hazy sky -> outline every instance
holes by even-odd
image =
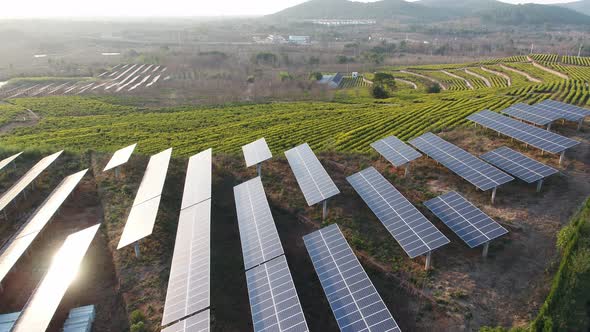
[[[25,0],[4,0],[0,12],[0,17],[46,17],[89,16],[213,16],[256,15],[269,14],[305,1],[306,0],[168,0],[164,1],[144,0],[36,0],[29,1]],[[517,3],[532,2],[545,4],[550,3],[568,2],[572,0],[538,0],[534,1],[518,0],[504,0],[504,2]]]

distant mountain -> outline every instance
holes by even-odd
[[[558,4],[558,6],[574,10],[578,12],[582,13],[586,15],[590,15],[590,0],[580,0],[582,1],[577,1],[568,3]]]
[[[276,18],[301,19],[377,19],[399,18],[430,19],[443,19],[447,17],[448,13],[441,13],[440,11],[417,4],[401,0],[385,0],[367,3],[342,0],[311,0],[289,8],[271,15]]]
[[[441,21],[458,19],[477,18],[488,24],[511,25],[536,24],[579,24],[590,25],[590,16],[584,15],[568,8],[546,5],[527,4],[523,5],[514,5],[494,0],[422,0],[414,2],[408,2],[401,0],[385,0],[367,3],[344,0],[310,0],[310,1],[291,7],[269,16],[273,18],[298,20],[305,19],[395,19],[403,21]],[[583,2],[588,4],[590,0],[583,0]]]

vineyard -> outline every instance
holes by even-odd
[[[344,89],[351,88],[364,87],[368,87],[370,84],[364,80],[362,76],[354,77],[346,76],[345,78],[344,76],[340,84],[340,88]]]

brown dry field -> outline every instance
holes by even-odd
[[[556,234],[590,193],[590,130],[586,124],[583,132],[576,132],[572,124],[555,125],[555,131],[584,142],[568,152],[566,161],[560,173],[547,179],[540,194],[535,193],[535,186],[516,181],[499,188],[496,204],[490,205],[490,192],[483,193],[430,159],[422,158],[413,163],[410,178],[403,178],[403,170],[394,169],[375,154],[357,155],[332,152],[320,153],[320,159],[342,192],[329,202],[329,222],[339,224],[393,315],[404,331],[473,331],[484,325],[521,326],[533,318],[547,293],[557,264]],[[0,313],[20,310],[42,275],[49,257],[69,233],[86,226],[105,221],[84,262],[83,271],[62,302],[52,325],[54,332],[61,327],[67,311],[74,307],[93,303],[98,306],[94,331],[123,331],[128,328],[126,316],[137,307],[147,315],[150,330],[158,330],[166,289],[186,160],[173,160],[164,190],[161,209],[153,235],[142,242],[143,259],[135,260],[132,248],[114,249],[148,158],[136,156],[125,166],[123,179],[114,182],[112,175],[99,173],[109,156],[97,155],[92,161],[91,170],[76,193],[65,205],[4,283],[5,291],[0,294]],[[246,169],[240,156],[215,155],[213,184],[211,297],[212,327],[214,331],[249,331],[252,327],[232,190],[234,186],[255,176],[255,169]],[[263,166],[263,182],[309,326],[312,331],[337,331],[337,327],[303,243],[302,236],[320,228],[320,206],[308,208],[286,161],[281,152]],[[424,258],[409,259],[346,181],[345,177],[369,166],[375,166],[450,239],[451,243],[433,253],[433,271],[423,272]],[[451,190],[458,191],[510,231],[507,235],[491,243],[489,257],[481,258],[481,248],[470,249],[442,223],[421,205],[427,199]],[[440,134],[444,138],[477,155],[503,145],[509,146],[556,167],[557,156],[546,155],[488,131],[465,128]],[[11,224],[18,225],[26,220],[26,212],[40,204],[48,191],[33,196],[31,205],[22,203],[11,213]],[[0,240],[9,237],[14,227],[1,227]],[[2,178],[3,188],[10,179]]]

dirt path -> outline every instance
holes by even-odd
[[[398,81],[405,84],[410,85],[414,88],[413,89],[417,90],[418,89],[417,85],[413,82],[407,80],[396,78],[395,77],[395,81]]]
[[[409,71],[402,70],[399,72],[412,75],[426,79],[434,83],[438,84],[441,88],[443,90],[447,90],[447,88],[444,84],[437,80],[431,77],[413,72]]]
[[[543,82],[539,79],[533,77],[527,73],[523,71],[500,64],[499,66],[504,69],[521,75],[525,77],[528,80],[532,82],[538,83],[542,83]]]
[[[553,75],[554,75],[566,80],[570,77],[566,74],[552,69],[544,66],[533,60],[532,58],[528,57],[528,58],[534,66]]]
[[[507,81],[507,85],[510,87],[512,85],[510,76],[509,76],[504,73],[496,71],[486,68],[482,66],[481,69],[482,70],[500,77],[503,78]]]
[[[485,77],[469,70],[470,69],[465,68],[464,70],[466,74],[473,76],[480,79],[485,83],[487,87],[492,87],[491,82]]]
[[[461,80],[463,80],[469,89],[473,90],[474,88],[469,80],[466,79],[462,77],[444,70],[441,70],[441,72],[451,77]]]

